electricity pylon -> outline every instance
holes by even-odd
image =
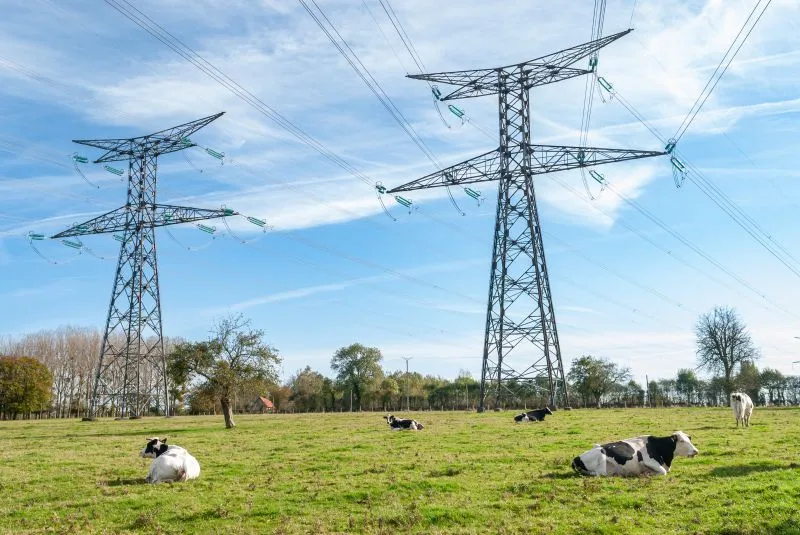
[[[548,393],[550,406],[569,405],[568,391],[563,366],[534,190],[533,176],[540,174],[663,155],[663,152],[584,147],[531,144],[529,93],[531,88],[593,73],[595,61],[590,60],[590,70],[570,66],[594,53],[632,30],[622,32],[518,64],[485,69],[413,75],[408,78],[455,86],[453,91],[439,99],[443,101],[497,94],[499,99],[499,148],[392,189],[390,193],[497,180],[499,184],[478,412],[485,410],[485,402],[490,390],[494,390],[495,408],[500,406],[505,392],[513,394],[529,390]]]
[[[88,419],[93,419],[98,409],[110,403],[118,417],[138,418],[153,402],[158,409],[163,401],[164,414],[169,416],[169,402],[163,338],[155,234],[155,227],[206,220],[236,214],[230,210],[213,210],[161,204],[156,203],[157,183],[157,162],[159,156],[194,146],[189,136],[221,116],[224,112],[145,136],[127,139],[73,140],[76,143],[106,150],[94,163],[128,161],[127,201],[124,206],[72,227],[51,237],[60,238],[106,233],[121,233],[115,236],[121,243],[120,251],[99,361],[95,373]]]

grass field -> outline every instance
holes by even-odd
[[[386,533],[800,533],[800,409],[755,409],[751,429],[735,429],[730,409],[650,409],[557,411],[543,423],[514,424],[511,413],[413,413],[427,428],[420,432],[391,432],[379,413],[239,416],[237,429],[225,430],[221,417],[150,418],[137,421],[36,421],[0,422],[0,531],[6,533]],[[701,455],[692,459],[678,458],[666,478],[585,478],[572,474],[570,460],[597,442],[649,433],[667,435],[678,428],[690,434]],[[202,464],[201,478],[187,483],[151,485],[143,483],[150,461],[137,457],[146,436],[169,436],[169,442],[186,447]]]

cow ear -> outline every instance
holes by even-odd
[[[161,441],[161,442],[166,443],[167,441],[167,437],[164,437]]]

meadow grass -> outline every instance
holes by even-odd
[[[622,409],[557,411],[544,422],[515,424],[512,412],[488,413],[443,412],[403,413],[426,424],[422,432],[392,432],[378,413],[238,416],[236,429],[225,430],[221,417],[146,418],[142,420],[84,422],[68,420],[0,422],[0,532],[5,533],[357,533],[702,533],[707,534],[800,533],[800,409],[756,409],[749,429],[736,429],[730,409]],[[693,459],[678,458],[666,477],[586,478],[572,473],[570,460],[596,443],[643,434],[667,435],[679,429],[689,433],[701,454]],[[147,438],[156,434],[188,449],[201,462],[201,478],[185,483],[150,485],[144,483],[150,461],[137,457]]]

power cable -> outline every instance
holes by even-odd
[[[681,123],[673,137],[676,143],[680,140],[699,112],[732,62],[773,0],[767,0],[762,10],[751,26],[738,46],[726,63],[725,60],[728,56],[763,0],[758,0],[752,11],[750,13],[728,49],[709,79],[687,115]],[[724,68],[722,68],[724,62],[725,64]]]

